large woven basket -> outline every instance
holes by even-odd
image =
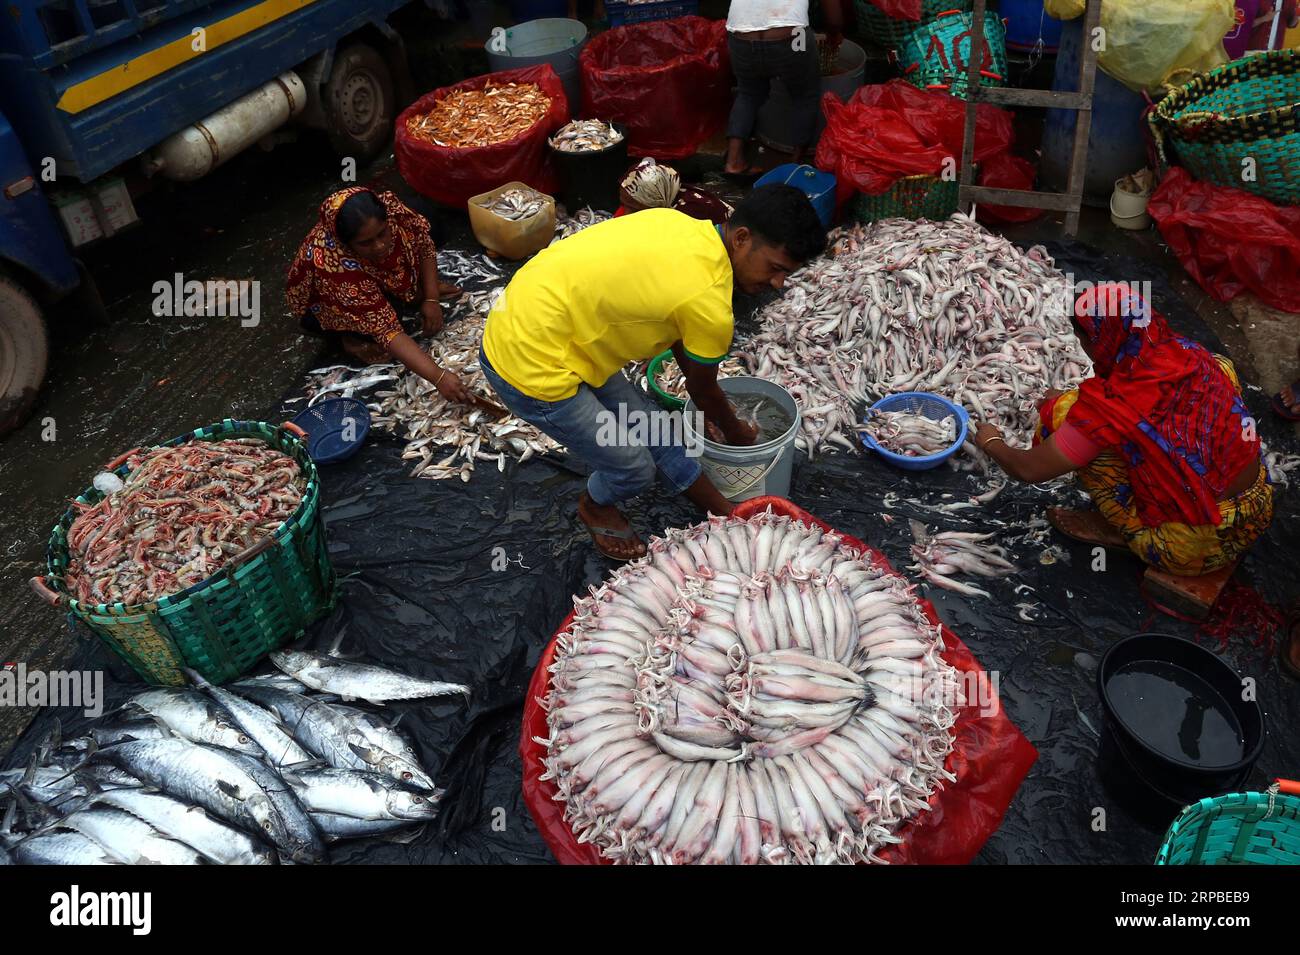
[[[1198,76],[1165,97],[1150,114],[1149,121],[1162,166],[1181,163],[1196,178],[1222,186],[1242,189],[1281,204],[1300,204],[1300,49],[1256,53]]]
[[[846,211],[848,217],[859,222],[868,223],[888,218],[945,220],[958,210],[959,182],[925,174],[904,177],[883,193],[875,195],[859,193],[849,202]]]
[[[890,50],[896,50],[900,48],[910,31],[922,23],[948,11],[969,11],[973,9],[973,0],[922,0],[921,21],[900,20],[890,17],[867,0],[855,0],[857,23],[864,36],[880,46]]]
[[[972,54],[974,13],[950,11],[916,25],[909,31],[898,49],[899,64],[905,78],[918,88],[946,91],[961,99],[967,99],[968,77],[967,64]],[[1005,24],[995,13],[986,12],[984,22],[984,37],[987,56],[981,60],[981,86],[1002,87],[1007,86],[1008,66]]]
[[[1202,800],[1185,808],[1170,826],[1156,860],[1156,865],[1300,865],[1300,783],[1280,779],[1265,792],[1236,793]]]
[[[48,576],[32,581],[38,592],[85,623],[143,679],[154,684],[181,685],[187,682],[181,667],[189,666],[213,682],[223,682],[247,671],[267,653],[302,634],[307,624],[331,610],[336,597],[336,578],[327,553],[325,531],[319,505],[318,473],[304,445],[289,429],[258,422],[227,419],[173,439],[167,445],[255,436],[296,460],[306,483],[299,509],[272,534],[222,566],[216,574],[186,590],[140,605],[107,604],[85,605],[70,594],[64,582],[69,560],[67,534],[78,512],[70,506],[52,533],[47,553]],[[90,487],[76,499],[83,504],[96,504],[104,495]],[[124,477],[129,471],[124,463],[115,472]]]

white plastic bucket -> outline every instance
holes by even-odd
[[[800,427],[799,409],[791,395],[782,387],[766,380],[750,377],[733,377],[719,380],[718,384],[726,394],[758,394],[773,400],[792,416],[791,427],[782,436],[748,447],[735,447],[719,444],[698,433],[694,426],[698,416],[693,402],[688,401],[684,410],[685,433],[688,448],[702,448],[701,463],[704,472],[722,495],[734,503],[765,495],[788,497],[791,480],[796,437]]]

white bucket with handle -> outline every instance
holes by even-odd
[[[792,424],[783,435],[748,447],[735,447],[717,443],[697,431],[694,425],[700,420],[694,402],[688,401],[683,412],[687,449],[700,449],[703,471],[723,496],[734,503],[765,495],[789,496],[796,439],[800,425],[799,409],[792,396],[781,386],[762,379],[750,377],[719,378],[718,384],[726,395],[761,395],[783,408],[792,417]]]

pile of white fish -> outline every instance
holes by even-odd
[[[566,238],[590,226],[611,218],[610,214],[595,210],[587,205],[571,215],[566,212],[564,215],[557,216],[555,234],[553,242]]]
[[[503,276],[500,267],[484,253],[467,253],[459,250],[440,248],[437,253],[437,263],[439,278],[444,281],[457,284],[472,280],[493,283],[501,282]]]
[[[903,411],[889,411],[871,410],[867,414],[860,432],[869,436],[879,447],[894,453],[911,457],[932,455],[947,450],[955,444],[958,429],[955,416],[951,415],[936,420],[922,414]]]
[[[557,150],[565,152],[593,152],[602,150],[623,141],[623,135],[611,123],[590,119],[577,119],[569,122],[549,138],[550,145]]]
[[[587,599],[577,600],[574,624],[559,640],[546,705],[549,730],[545,772],[578,839],[595,845],[604,856],[619,863],[843,863],[878,860],[881,847],[901,841],[896,830],[927,805],[936,787],[956,778],[943,768],[952,746],[955,711],[964,704],[955,670],[941,659],[941,632],[922,615],[906,581],[873,565],[838,535],[768,512],[747,519],[717,519],[651,540],[646,557],[626,565]]]
[[[456,478],[468,482],[477,462],[486,461],[504,471],[507,457],[525,461],[537,454],[560,449],[558,444],[534,426],[513,416],[497,417],[485,409],[448,402],[429,381],[399,364],[384,364],[353,371],[323,370],[325,375],[309,379],[308,392],[314,401],[329,390],[348,392],[349,382],[361,388],[392,381],[392,387],[374,393],[368,403],[374,427],[401,435],[406,441],[402,459],[414,462],[410,476],[436,480]],[[484,292],[465,292],[468,314],[450,323],[425,346],[440,366],[458,375],[471,390],[495,403],[496,399],[483,374],[478,357],[486,316],[501,289],[497,288]]]
[[[1019,568],[1006,559],[1005,548],[987,543],[995,534],[951,531],[931,535],[924,524],[914,520],[910,522],[915,542],[910,551],[917,562],[910,568],[935,585],[964,595],[990,597],[989,593],[981,589],[952,579],[952,574],[969,573],[988,578],[1007,576],[1018,572]]]
[[[546,197],[531,189],[514,188],[506,190],[489,200],[480,200],[477,204],[498,217],[513,221],[517,221],[530,218],[541,211],[546,202]]]
[[[1091,365],[1072,332],[1070,322],[1071,287],[1040,246],[1025,253],[961,213],[941,222],[894,219],[843,229],[833,236],[832,251],[789,277],[784,295],[758,313],[762,330],[739,349],[752,373],[783,385],[800,405],[803,429],[797,444],[812,456],[827,444],[857,450],[853,437],[862,407],[885,395],[918,390],[940,394],[967,407],[975,419],[1001,427],[1011,442],[1027,446],[1035,423],[1037,404],[1048,389],[1068,389],[1091,373]]]
[[[1269,481],[1285,487],[1290,485],[1290,473],[1300,468],[1300,455],[1286,453],[1279,451],[1272,451],[1264,448],[1264,462]]]
[[[326,842],[368,836],[403,837],[396,831],[434,818],[442,793],[422,767],[412,746],[394,727],[373,714],[333,700],[361,699],[373,703],[467,693],[468,688],[303,651],[281,651],[270,655],[282,674],[244,679],[220,688],[191,673],[197,688],[153,688],[132,698],[117,717],[93,724],[89,735],[61,745],[57,728],[39,748],[27,768],[0,772],[0,797],[11,800],[0,829],[0,860],[29,864],[275,864],[280,859],[300,863],[324,862]],[[20,808],[27,825],[15,828]]]

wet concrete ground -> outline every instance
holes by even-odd
[[[76,315],[60,315],[52,325],[51,373],[32,420],[0,446],[0,662],[24,661],[29,668],[57,668],[71,656],[76,637],[64,617],[41,602],[27,587],[27,578],[43,572],[48,533],[70,499],[86,486],[99,466],[130,447],[167,438],[225,417],[263,418],[285,393],[297,387],[305,370],[327,362],[323,345],[301,333],[283,303],[283,279],[290,258],[315,219],[320,199],[340,186],[339,167],[323,140],[312,136],[269,153],[247,152],[202,182],[158,191],[139,202],[142,226],[86,256],[112,318],[109,324],[92,328]],[[1162,263],[1174,278],[1174,284],[1221,338],[1245,379],[1276,389],[1295,371],[1286,360],[1295,353],[1294,321],[1263,320],[1255,306],[1238,302],[1232,310],[1206,298],[1160,245],[1158,233],[1122,233],[1104,215],[1089,211],[1081,239],[1097,247]],[[238,318],[169,318],[152,315],[155,281],[172,281],[178,271],[186,279],[231,279],[260,281],[260,323],[244,328]],[[25,710],[0,709],[0,750],[5,749],[33,714]],[[401,190],[391,157],[358,172],[359,180]],[[1055,225],[1046,220],[1008,231],[1023,246],[1058,235]]]

